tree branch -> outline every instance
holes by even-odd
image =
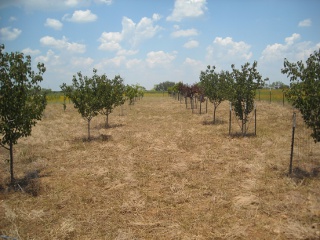
[[[0,142],[0,146],[6,149],[6,150],[10,150],[10,149],[1,143]]]

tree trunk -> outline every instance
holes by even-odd
[[[243,118],[242,121],[242,125],[241,129],[242,131],[242,135],[245,136],[246,134],[246,118]]]
[[[11,174],[10,179],[10,180],[12,187],[14,184],[14,180],[15,182],[14,178],[13,165],[13,144],[10,140],[9,148],[10,154],[10,176]]]
[[[109,127],[108,120],[109,112],[107,112],[106,117],[105,128],[108,128]]]
[[[216,108],[217,109],[216,105],[214,103],[214,107],[213,118],[213,124],[215,124]]]
[[[88,119],[88,140],[89,142],[91,138],[90,135],[90,125],[91,119]]]

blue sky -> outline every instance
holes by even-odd
[[[151,90],[155,84],[166,81],[182,82],[190,84],[198,82],[201,69],[205,70],[207,65],[214,65],[218,70],[231,70],[231,64],[235,64],[237,69],[247,62],[257,61],[259,71],[263,78],[269,77],[270,82],[281,81],[288,84],[289,80],[280,72],[285,58],[292,62],[307,59],[309,55],[320,48],[320,0],[314,0],[157,0],[9,0],[1,0],[0,5],[0,43],[4,43],[6,52],[19,51],[31,56],[34,66],[39,62],[43,62],[47,69],[41,86],[59,91],[62,83],[71,84],[73,75],[80,71],[91,77],[93,68],[97,69],[99,74],[106,73],[109,79],[120,73],[126,84],[139,84]]]

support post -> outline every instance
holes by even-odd
[[[292,173],[292,164],[293,160],[294,144],[294,137],[295,133],[296,121],[296,114],[294,111],[293,115],[293,119],[292,134],[291,150],[290,158],[289,171],[289,175],[293,174]]]
[[[270,90],[270,95],[269,93],[270,97],[269,96],[270,99],[270,104],[271,102],[271,87]]]
[[[232,103],[230,102],[229,118],[229,135],[231,135],[231,122],[232,108]]]
[[[256,104],[254,104],[254,134],[256,137],[256,125],[257,121],[256,120]]]

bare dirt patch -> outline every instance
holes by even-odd
[[[14,148],[16,177],[22,179],[29,173],[37,172],[37,183],[40,189],[36,196],[23,192],[7,192],[6,187],[9,177],[6,151],[0,148],[0,235],[10,236],[19,239],[316,239],[320,237],[320,174],[304,176],[298,180],[287,177],[290,152],[291,128],[291,109],[274,104],[258,102],[258,125],[256,137],[228,137],[228,103],[223,103],[217,110],[218,124],[211,124],[212,116],[208,114],[193,114],[177,101],[167,97],[146,97],[131,107],[126,106],[126,114],[120,114],[120,109],[116,109],[109,119],[111,128],[103,129],[104,117],[97,117],[92,120],[92,141],[82,141],[86,136],[86,123],[70,104],[65,112],[60,104],[48,104],[43,120],[36,125],[30,137],[21,140]]]

